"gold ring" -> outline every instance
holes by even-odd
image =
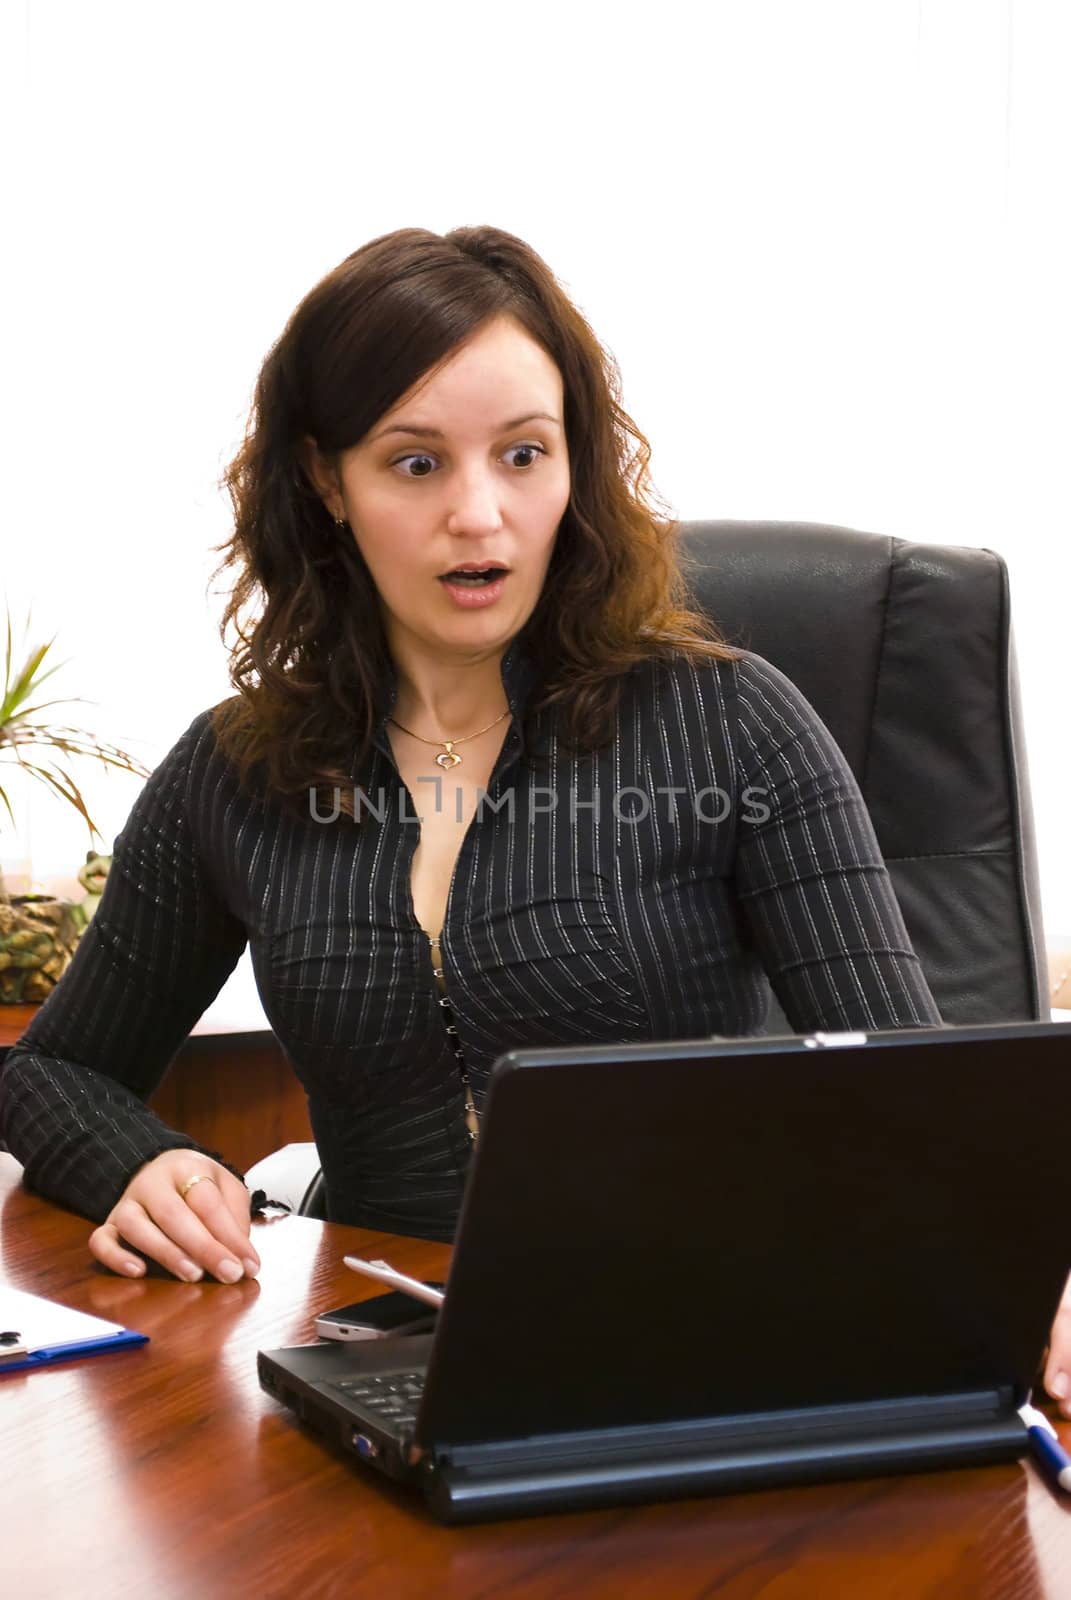
[[[192,1187],[202,1181],[208,1181],[216,1183],[216,1181],[212,1175],[205,1173],[198,1173],[186,1180],[179,1188],[178,1193],[181,1198],[185,1198]]]

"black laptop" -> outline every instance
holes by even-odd
[[[329,1343],[259,1353],[260,1383],[303,1419],[382,1472],[420,1486],[440,1520],[455,1522],[808,1481],[1004,1461],[1024,1454],[1027,1434],[1017,1412],[1032,1385],[1071,1261],[1066,1152],[1059,1131],[1071,1102],[1071,1024],[1019,1025],[516,1051],[498,1061],[465,1194],[443,1305],[433,1334],[353,1344]]]

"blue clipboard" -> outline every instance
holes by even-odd
[[[0,1377],[10,1372],[26,1371],[64,1361],[81,1359],[148,1343],[147,1335],[34,1295],[0,1286]]]

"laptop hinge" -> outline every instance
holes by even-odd
[[[438,1448],[428,1466],[427,1492],[437,1514],[450,1522],[695,1493],[721,1492],[829,1478],[921,1470],[1018,1458],[1026,1448],[1026,1435],[1011,1388],[945,1396],[927,1396],[846,1406],[669,1423]]]

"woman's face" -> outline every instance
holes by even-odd
[[[340,486],[317,476],[333,515],[345,514],[378,590],[391,651],[414,643],[454,657],[502,652],[530,617],[538,601],[570,490],[561,375],[551,357],[511,318],[501,317],[484,326],[429,379],[419,384],[339,459]],[[459,568],[493,566],[503,573],[489,584],[443,581]]]

